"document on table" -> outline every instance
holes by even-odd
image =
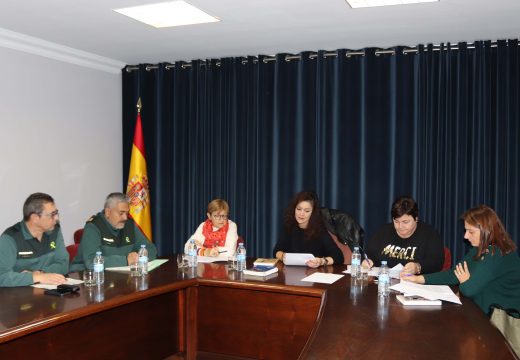
[[[396,279],[400,279],[400,274],[402,270],[405,267],[401,264],[399,264],[390,269],[390,277]],[[377,277],[379,276],[380,267],[371,267],[373,268],[369,269],[368,276],[372,276]],[[351,274],[351,265],[348,265],[346,270],[342,273]]]
[[[318,272],[316,272],[302,279],[301,281],[312,282],[320,283],[331,284],[335,282],[345,275],[339,274],[324,273]]]
[[[283,261],[285,265],[293,265],[306,266],[306,262],[315,258],[313,254],[307,253],[285,253],[284,257],[284,261]]]
[[[368,272],[368,276],[372,276],[377,277],[379,274],[379,267],[372,267]],[[347,268],[347,270],[344,270],[343,273],[347,274],[351,274],[351,265],[348,265]]]
[[[148,270],[149,272],[153,270],[168,261],[168,259],[157,259],[150,261],[148,264]],[[125,272],[130,272],[130,266],[123,266],[119,267],[111,267],[104,269],[108,271]]]
[[[223,253],[216,257],[204,256],[197,256],[197,259],[199,263],[207,263],[220,262],[222,261],[227,262],[228,258],[228,257],[227,253]]]
[[[401,281],[400,283],[390,286],[390,289],[395,290],[404,294],[407,296],[413,295],[414,296],[420,296],[426,299],[431,300],[442,300],[458,304],[462,304],[460,300],[453,292],[449,286],[445,285],[423,285],[405,281]]]
[[[36,284],[30,285],[36,288],[49,289],[57,289],[57,285],[53,285],[43,284],[38,283]],[[68,278],[67,277],[67,282],[64,284],[69,285],[77,285],[83,283],[83,281],[78,279]]]

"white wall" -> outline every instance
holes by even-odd
[[[75,230],[82,227],[89,216],[101,210],[105,197],[109,192],[122,190],[121,74],[113,74],[10,49],[0,47],[0,225],[0,232],[22,218],[22,205],[27,196],[34,192],[45,192],[53,196],[60,211],[60,219],[66,244],[72,243],[72,235]]]

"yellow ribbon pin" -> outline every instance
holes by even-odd
[[[54,241],[50,243],[50,247],[51,249],[55,249],[56,247],[56,245]]]

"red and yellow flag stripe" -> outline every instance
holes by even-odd
[[[130,213],[136,224],[147,238],[152,242],[151,212],[150,207],[150,197],[149,186],[143,136],[141,118],[140,112],[138,112],[132,149],[127,188],[127,194],[130,199]]]

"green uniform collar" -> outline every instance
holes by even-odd
[[[35,239],[37,240],[31,233],[27,226],[25,221],[23,219],[20,223],[21,227],[21,231],[24,239],[27,240]],[[54,229],[47,232],[44,232],[42,236],[46,235],[49,236],[53,233]],[[55,225],[57,226],[55,227],[59,227],[59,223]]]
[[[104,222],[107,226],[108,230],[114,234],[116,237],[122,229],[118,229],[113,226],[107,219],[104,213],[104,211],[99,212],[99,214],[100,217]]]
[[[24,238],[26,240],[34,239],[35,238],[30,232],[27,226],[25,221],[23,219],[20,223],[21,227],[21,231]]]

